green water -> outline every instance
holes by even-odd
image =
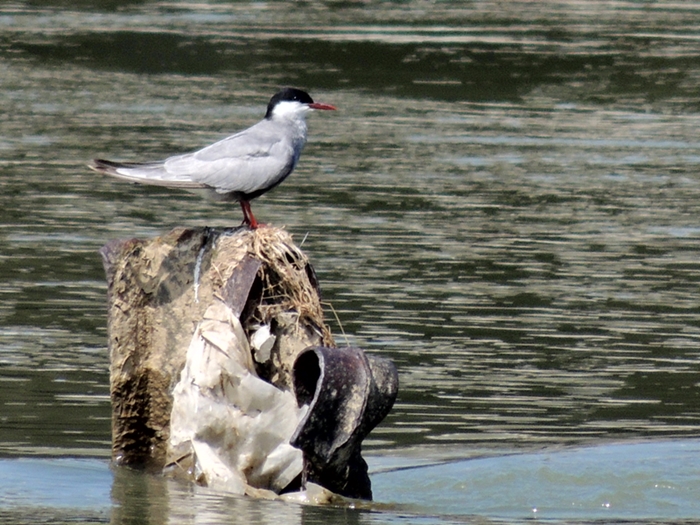
[[[340,111],[310,115],[310,141],[292,178],[253,204],[258,219],[290,230],[314,263],[326,300],[338,314],[345,336],[328,307],[328,319],[338,340],[393,359],[400,371],[401,389],[394,412],[367,440],[364,450],[381,465],[397,457],[431,461],[557,450],[563,446],[694,442],[700,421],[698,340],[700,336],[700,154],[698,98],[700,13],[694,3],[638,2],[178,2],[79,1],[7,2],[0,5],[0,316],[0,454],[8,458],[77,457],[103,462],[109,455],[110,434],[104,274],[97,250],[112,239],[156,236],[176,226],[228,226],[241,220],[238,207],[213,204],[177,191],[138,187],[99,177],[84,167],[93,156],[142,161],[194,149],[258,121],[270,96],[283,84],[306,88],[315,99],[337,105]],[[688,497],[685,514],[648,506],[633,519],[699,518]],[[486,504],[488,491],[455,514],[499,518]],[[573,514],[556,514],[563,520],[601,519],[583,506]],[[405,502],[398,490],[380,491],[379,502]],[[599,479],[582,473],[581,489],[595,492]],[[520,467],[497,461],[489,467],[508,475]],[[144,505],[163,504],[161,489],[152,489]],[[421,475],[407,477],[408,485],[421,494]],[[504,485],[515,502],[523,495],[513,483]],[[244,503],[264,516],[267,503]],[[669,448],[667,465],[684,465]],[[420,509],[434,508],[417,496]],[[664,477],[663,460],[653,466]],[[697,497],[697,478],[688,485]]]

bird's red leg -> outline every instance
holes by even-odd
[[[252,229],[257,229],[259,225],[254,216],[252,212],[251,207],[249,202],[245,200],[240,200],[240,204],[243,212],[244,218],[243,223],[247,225]]]

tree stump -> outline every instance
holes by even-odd
[[[304,482],[331,480],[332,489],[345,496],[371,498],[366,466],[360,455],[360,442],[391,408],[398,388],[396,369],[388,361],[365,358],[361,350],[352,348],[353,359],[361,365],[355,375],[365,397],[352,400],[352,416],[341,422],[332,407],[344,405],[337,392],[361,390],[320,386],[325,381],[332,385],[354,380],[345,372],[319,369],[320,364],[345,362],[335,356],[334,341],[323,319],[319,288],[312,265],[286,232],[269,226],[253,230],[244,227],[226,230],[177,228],[157,239],[113,241],[100,250],[108,280],[108,319],[112,413],[112,457],[115,464],[150,469],[237,493],[279,493],[299,489]],[[312,452],[321,448],[313,434],[324,434],[326,455]],[[344,432],[324,430],[325,423],[343,426]],[[307,349],[319,348],[311,359]],[[314,368],[311,373],[302,369],[307,363]],[[299,442],[299,449],[290,444],[292,438]],[[354,459],[346,469],[344,461],[350,457]]]

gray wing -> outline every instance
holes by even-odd
[[[122,163],[101,159],[94,159],[89,165],[90,169],[127,181],[167,187],[190,189],[196,189],[207,188],[201,183],[197,182],[185,177],[181,178],[175,178],[164,170],[164,162],[130,163]]]
[[[283,128],[272,126],[269,121],[263,121],[252,127],[193,153],[171,157],[164,162],[164,169],[175,181],[184,179],[216,189],[220,193],[238,192],[251,193],[273,186],[290,173],[298,159],[298,154],[293,141]]]
[[[161,162],[139,163],[119,163],[96,159],[90,167],[98,171],[129,181],[185,189],[212,188],[223,194],[232,192],[253,193],[273,186],[291,172],[295,165],[306,137],[294,138],[293,134],[286,133],[283,127],[271,125],[271,121],[263,120],[254,126],[195,152],[171,157]]]

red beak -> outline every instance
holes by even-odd
[[[321,103],[312,103],[308,105],[310,108],[320,110],[336,110],[336,107],[332,105]]]

